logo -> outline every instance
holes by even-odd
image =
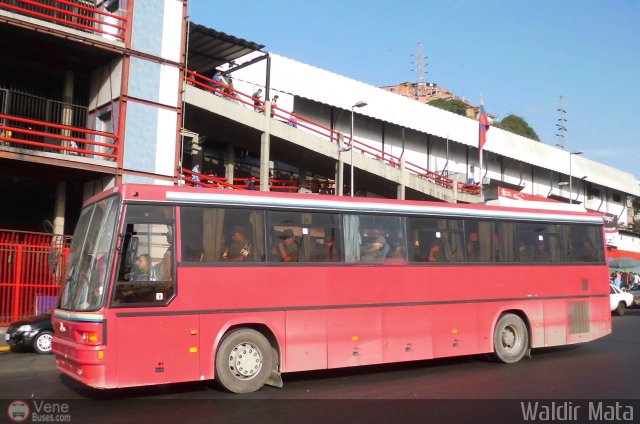
[[[7,410],[7,414],[10,419],[15,422],[25,422],[29,417],[30,413],[30,409],[28,403],[24,401],[20,400],[15,400],[9,404]]]
[[[60,322],[59,326],[59,330],[60,332],[64,332],[66,331],[66,327],[65,327],[63,322]]]

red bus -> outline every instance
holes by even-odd
[[[110,388],[215,379],[226,390],[239,393],[255,391],[265,384],[282,386],[281,373],[490,353],[500,362],[515,363],[535,348],[591,341],[611,333],[608,280],[602,218],[600,214],[519,209],[491,206],[238,191],[185,187],[124,185],[96,196],[84,206],[74,235],[59,305],[52,318],[55,331],[53,344],[58,370],[92,387]]]

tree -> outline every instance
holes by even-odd
[[[640,197],[636,196],[630,196],[634,215],[635,216],[639,214],[640,214]]]
[[[429,105],[463,116],[467,117],[467,110],[470,106],[460,100],[456,99],[435,99],[428,102]]]
[[[536,141],[540,141],[537,134],[528,124],[523,118],[512,114],[510,114],[500,121],[495,123],[494,126],[513,133],[532,139]]]

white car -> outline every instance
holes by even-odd
[[[634,298],[632,294],[628,292],[624,292],[617,288],[614,284],[610,284],[610,310],[620,316],[624,315],[626,308],[631,307],[633,304]]]

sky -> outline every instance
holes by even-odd
[[[191,21],[266,46],[263,50],[277,54],[379,87],[417,80],[415,58],[419,42],[423,44],[426,68],[425,81],[433,82],[478,106],[482,95],[486,111],[500,119],[512,113],[525,119],[545,144],[554,145],[559,142],[557,128],[561,95],[566,118],[564,144],[566,151],[584,151],[583,156],[633,174],[640,180],[640,0],[351,0],[291,1],[237,0],[222,7],[218,0],[189,0],[189,17]]]

